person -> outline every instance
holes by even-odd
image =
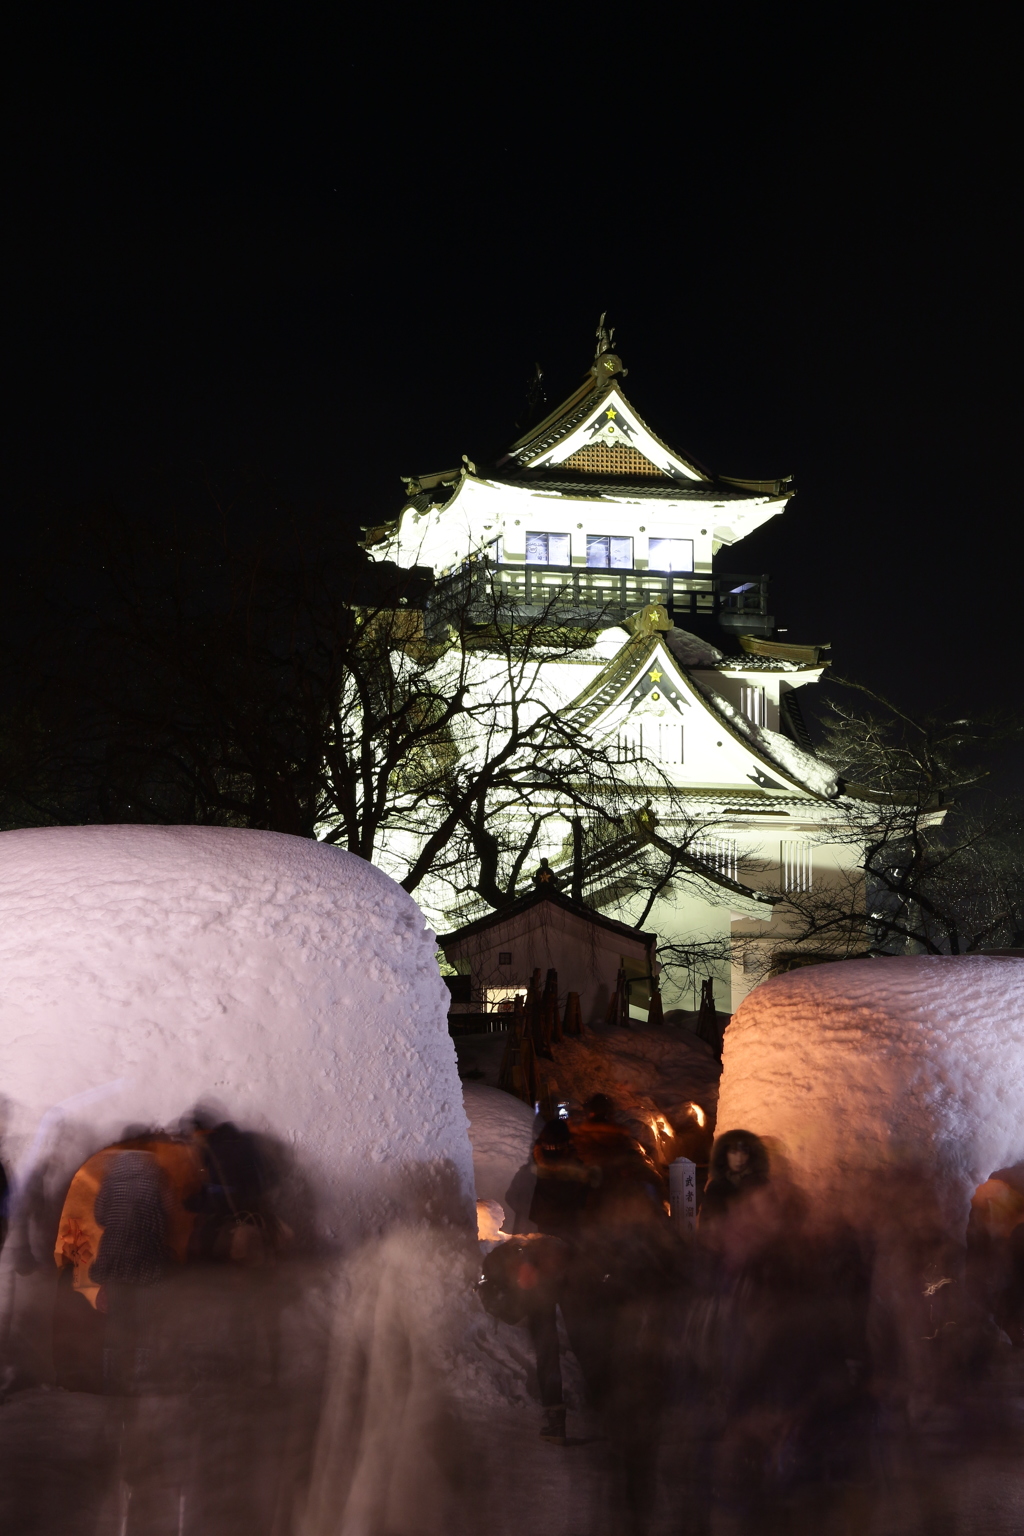
[[[545,1123],[533,1147],[532,1156],[536,1181],[529,1211],[529,1221],[542,1233],[570,1239],[577,1234],[587,1206],[589,1191],[600,1181],[594,1165],[588,1167],[581,1159],[574,1137],[566,1120],[556,1117]]]
[[[769,1160],[767,1150],[759,1137],[745,1130],[735,1129],[717,1138],[712,1151],[709,1167],[709,1178],[704,1191],[698,1224],[704,1228],[728,1213],[740,1199],[769,1182]]]
[[[202,1188],[186,1202],[186,1208],[196,1216],[189,1249],[191,1259],[256,1261],[265,1256],[277,1233],[267,1211],[267,1168],[256,1137],[227,1121],[208,1128],[197,1122],[194,1135],[205,1176]]]
[[[112,1152],[94,1206],[96,1224],[102,1228],[97,1254],[90,1267],[90,1280],[101,1288],[96,1306],[107,1315],[104,1373],[106,1388],[121,1395],[138,1389],[144,1347],[139,1343],[146,1331],[140,1291],[162,1281],[171,1261],[168,1240],[168,1201],[166,1179],[155,1157],[149,1152],[132,1150]]]
[[[556,1310],[562,1295],[573,1241],[578,1233],[594,1178],[578,1157],[568,1123],[557,1116],[544,1125],[534,1145],[532,1158],[536,1180],[528,1217],[542,1240],[524,1244],[516,1277],[533,1346],[542,1411],[541,1438],[557,1444],[566,1444],[566,1422]]]
[[[566,1420],[557,1319],[558,1304],[564,1305],[566,1279],[572,1257],[572,1248],[586,1216],[588,1198],[600,1180],[600,1170],[581,1162],[567,1121],[556,1115],[544,1124],[531,1152],[533,1183],[527,1222],[536,1230],[530,1234],[518,1233],[485,1259],[483,1301],[488,1310],[505,1321],[526,1324],[533,1348],[542,1413],[541,1438],[556,1444],[566,1444]]]
[[[533,1349],[542,1414],[540,1438],[563,1446],[566,1442],[566,1422],[556,1310],[565,1278],[570,1250],[563,1238],[539,1233],[514,1236],[493,1247],[483,1260],[483,1282],[480,1288],[481,1299],[488,1312],[505,1322],[526,1325]]]
[[[538,1182],[529,1217],[541,1231],[566,1243],[566,1258],[554,1297],[583,1374],[589,1402],[602,1416],[636,1502],[655,1441],[662,1387],[661,1330],[664,1298],[677,1279],[677,1244],[665,1207],[662,1177],[618,1116],[617,1106],[608,1094],[597,1093],[585,1102],[581,1116],[547,1123],[533,1150]],[[554,1303],[537,1323],[537,1345],[558,1359]]]
[[[664,1175],[645,1152],[640,1143],[618,1119],[616,1103],[608,1094],[596,1093],[585,1102],[581,1116],[572,1127],[572,1143],[578,1158],[588,1173],[588,1179],[593,1191],[586,1203],[590,1226],[600,1225],[612,1208],[639,1198],[643,1204],[661,1208],[666,1194]]]
[[[665,1344],[669,1302],[683,1281],[683,1248],[667,1214],[665,1177],[623,1121],[624,1113],[610,1096],[601,1092],[588,1099],[571,1129],[573,1150],[586,1174],[586,1196],[573,1243],[572,1256],[559,1301],[570,1343],[580,1363],[590,1404],[601,1416],[612,1480],[610,1490],[624,1528],[646,1529],[656,1482],[655,1472],[667,1383]]]

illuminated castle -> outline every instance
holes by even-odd
[[[798,691],[822,676],[821,647],[775,641],[765,576],[721,573],[714,558],[784,510],[793,492],[789,478],[753,480],[713,475],[660,438],[632,407],[624,390],[625,371],[602,322],[595,361],[580,388],[487,467],[465,459],[459,468],[409,479],[407,501],[395,521],[367,530],[365,545],[372,558],[433,570],[436,601],[495,592],[523,619],[555,609],[570,623],[593,626],[594,642],[567,665],[563,657],[549,663],[548,689],[574,730],[612,744],[627,774],[630,762],[656,762],[666,786],[663,794],[638,791],[637,822],[616,837],[599,839],[576,883],[577,895],[606,917],[655,931],[664,945],[702,936],[745,939],[715,981],[719,1008],[734,1008],[763,970],[763,957],[785,937],[785,894],[856,868],[856,849],[826,842],[840,790],[833,771],[816,757],[799,709]],[[679,808],[708,826],[683,877],[670,882],[654,902],[630,881],[649,803],[648,823],[670,840]],[[477,920],[489,910],[482,901],[457,904],[428,883],[415,894],[440,932]],[[538,850],[569,885],[563,826]],[[667,984],[665,1006],[692,1006],[692,996]],[[518,985],[524,956],[493,982]]]

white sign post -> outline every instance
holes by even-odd
[[[697,1217],[696,1184],[696,1164],[691,1160],[685,1157],[674,1160],[669,1166],[669,1189],[671,1216],[678,1229],[684,1237],[691,1237],[696,1233]]]

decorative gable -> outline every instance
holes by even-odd
[[[573,412],[561,430],[556,425],[538,441],[521,448],[522,459],[533,469],[558,466],[593,473],[626,476],[641,475],[688,481],[701,481],[706,477],[670,449],[651,432],[628,403],[619,388],[612,386],[593,405],[583,420],[573,420]]]
[[[662,608],[651,604],[637,616],[635,634],[565,711],[576,727],[608,742],[620,761],[648,761],[668,767],[678,763],[675,781],[741,787],[750,782],[762,789],[782,790],[792,786],[825,799],[837,794],[835,773],[776,732],[755,724],[722,697],[680,668],[666,647],[663,633],[671,627]]]
[[[664,479],[671,478],[637,449],[620,438],[612,442],[598,441],[578,450],[563,461],[562,468],[605,477],[621,477],[652,476]]]

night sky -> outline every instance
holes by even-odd
[[[327,510],[355,531],[397,511],[400,476],[502,449],[512,438],[535,361],[542,364],[551,405],[575,387],[590,364],[598,313],[608,310],[633,402],[663,438],[719,472],[743,475],[795,474],[799,493],[786,516],[719,558],[720,569],[772,573],[774,612],[792,640],[833,641],[836,667],[922,708],[982,708],[1007,703],[1007,658],[1017,650],[1020,371],[1016,39],[985,14],[908,7],[903,18],[862,8],[772,8],[630,7],[351,10],[242,6],[33,8],[10,51],[5,308],[8,394],[0,482],[7,533],[6,581],[87,507],[114,503],[147,527],[177,512],[210,516],[206,487],[258,472],[298,518]]]

